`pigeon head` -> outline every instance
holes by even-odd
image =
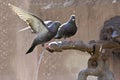
[[[60,21],[55,21],[54,24],[55,25],[54,29],[58,29],[59,28],[61,24]]]
[[[75,15],[71,15],[70,19],[71,21],[75,21]]]
[[[60,21],[55,21],[54,24],[58,27],[61,25]]]
[[[52,32],[57,33],[58,29],[59,28],[61,24],[60,21],[57,21],[53,22],[50,26],[49,30]]]

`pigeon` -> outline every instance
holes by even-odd
[[[30,48],[26,53],[27,54],[31,52],[32,52],[36,45],[37,47],[38,44],[42,44],[43,47],[45,45],[43,44],[49,41],[54,38],[57,33],[58,29],[60,25],[60,23],[56,21],[57,22],[54,22],[49,26],[48,31],[42,32],[41,34],[41,32],[37,34],[33,41],[33,42]]]
[[[64,38],[65,39],[70,37],[76,34],[77,30],[77,28],[75,20],[75,15],[71,15],[70,19],[65,23],[64,23],[59,27],[56,37],[55,35],[55,39],[59,39]]]
[[[54,38],[57,33],[59,26],[61,25],[59,21],[55,21],[52,23],[47,27],[48,26],[44,23],[45,22],[36,16],[30,13],[23,10],[22,9],[15,6],[11,4],[9,4],[9,5],[16,14],[23,20],[27,23],[36,34],[36,35],[31,46],[27,52],[25,53],[27,54],[33,51],[36,46],[40,44],[44,45],[45,43],[49,41],[53,38]]]

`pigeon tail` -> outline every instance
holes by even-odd
[[[28,51],[27,50],[26,54],[31,53],[34,49],[36,45],[32,45]]]

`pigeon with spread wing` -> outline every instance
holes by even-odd
[[[34,39],[32,44],[30,48],[26,53],[27,54],[33,51],[35,47],[39,44],[45,45],[43,44],[49,41],[53,38],[54,38],[54,37],[57,33],[59,26],[61,25],[59,21],[56,21],[52,23],[48,26],[44,23],[45,22],[36,16],[28,12],[23,10],[23,9],[17,7],[11,4],[9,4],[9,5],[16,14],[30,26],[32,30],[36,33],[36,37]]]

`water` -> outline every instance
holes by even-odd
[[[35,77],[36,75],[35,80],[38,80],[38,76],[40,76],[38,74],[40,70],[39,70],[42,59],[44,56],[46,48],[44,48],[39,57],[37,65],[36,73]]]

